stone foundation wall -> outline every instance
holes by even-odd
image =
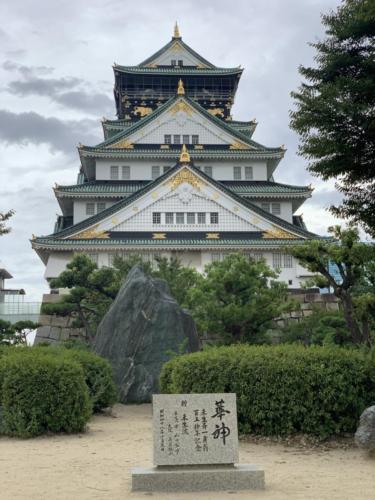
[[[83,329],[72,327],[72,318],[53,315],[40,314],[38,322],[40,326],[38,327],[34,343],[34,345],[42,343],[56,344],[66,340],[75,339],[84,341],[85,337]],[[61,295],[55,294],[43,294],[43,304],[50,303],[58,303],[61,299]]]

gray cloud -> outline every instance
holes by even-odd
[[[34,145],[46,144],[50,147],[51,151],[60,151],[66,153],[72,153],[78,141],[88,144],[94,144],[100,142],[100,135],[94,132],[99,130],[98,122],[93,120],[73,120],[65,121],[55,118],[47,118],[35,112],[14,113],[6,110],[0,110],[0,140],[8,144],[17,144],[21,145],[36,144]]]
[[[18,72],[22,75],[26,77],[36,74],[40,74],[44,75],[52,73],[55,68],[42,65],[44,66],[29,66],[23,65],[11,60],[8,60],[3,63],[2,67],[7,71],[12,72]],[[14,53],[20,53],[18,52],[24,53],[27,51],[14,51]]]

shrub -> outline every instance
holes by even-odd
[[[3,432],[9,435],[21,437],[30,437],[49,432],[82,432],[91,414],[91,405],[82,367],[76,362],[66,358],[43,354],[31,349],[20,349],[3,357],[0,363],[2,375],[2,394],[1,403],[3,411],[2,422]]]
[[[338,347],[320,347],[316,346],[307,348],[298,345],[264,346],[235,345],[227,347],[212,348],[202,352],[177,357],[163,365],[160,381],[161,391],[165,393],[200,393],[233,392],[237,395],[239,430],[244,433],[256,433],[266,435],[285,435],[300,432],[310,434],[324,438],[336,434],[354,431],[360,415],[363,410],[375,402],[374,360],[362,352]]]

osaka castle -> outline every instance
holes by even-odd
[[[285,184],[274,181],[275,171],[285,154],[285,147],[267,147],[252,139],[257,124],[256,120],[240,121],[233,119],[231,112],[243,70],[239,67],[225,68],[216,66],[204,58],[183,41],[176,23],[172,39],[158,51],[136,66],[114,65],[114,92],[117,120],[102,120],[104,140],[96,145],[78,145],[80,167],[76,185],[55,185],[54,192],[63,214],[57,218],[53,234],[32,238],[32,246],[46,265],[45,278],[50,279],[59,275],[75,253],[83,253],[89,256],[100,266],[111,266],[115,255],[128,256],[136,254],[151,262],[156,256],[178,257],[183,265],[192,266],[201,271],[209,262],[221,260],[228,253],[238,251],[257,259],[264,258],[271,267],[280,270],[280,280],[285,281],[290,288],[299,288],[308,274],[286,251],[289,245],[318,237],[307,230],[301,216],[294,214],[311,194],[311,187]]]

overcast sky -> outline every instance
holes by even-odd
[[[303,214],[309,230],[325,235],[328,226],[335,221],[325,208],[340,199],[332,184],[311,177],[306,171],[306,161],[297,155],[298,137],[289,127],[290,92],[301,84],[297,66],[312,64],[314,50],[307,44],[324,36],[319,16],[340,4],[338,0],[206,0],[165,0],[137,2],[133,0],[3,0],[0,4],[0,159],[0,212],[13,208],[17,213],[11,220],[12,232],[0,238],[0,260],[14,276],[8,286],[25,288],[28,300],[39,300],[48,287],[43,277],[44,266],[32,249],[29,240],[33,234],[44,235],[52,232],[59,206],[52,192],[53,184],[75,184],[79,163],[76,147],[78,143],[93,145],[102,139],[100,118],[115,118],[112,63],[135,66],[170,40],[175,20],[178,20],[183,40],[214,64],[225,67],[241,65],[246,68],[240,82],[233,111],[234,119],[245,120],[257,118],[258,126],[253,139],[268,146],[286,145],[287,151],[274,176],[277,181],[298,184],[313,183],[315,190],[312,198],[298,212]]]

